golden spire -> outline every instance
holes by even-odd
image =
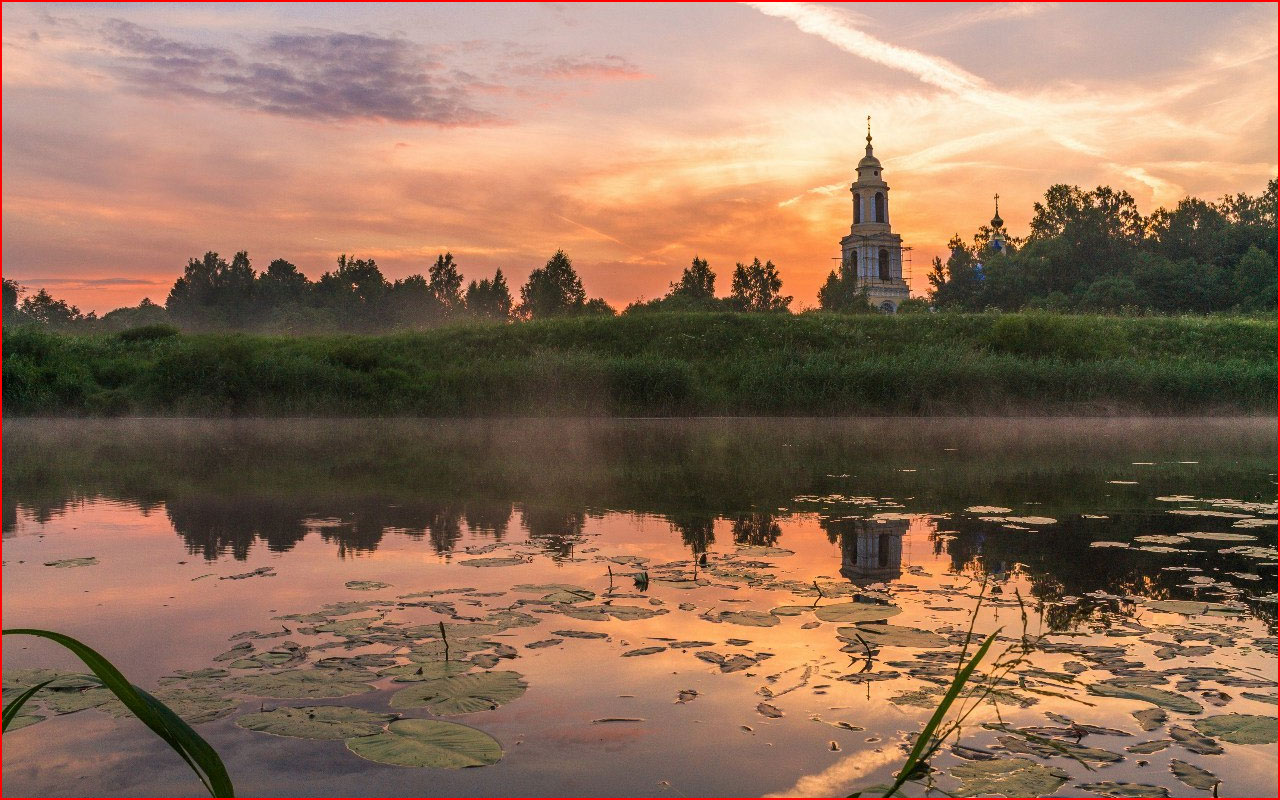
[[[871,129],[871,118],[869,114],[867,117],[867,135],[866,140],[870,148],[872,140]]]

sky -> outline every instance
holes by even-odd
[[[247,250],[256,269],[285,257],[315,280],[343,253],[375,258],[389,279],[426,271],[438,252],[451,251],[468,281],[502,270],[514,288],[558,249],[568,252],[589,293],[618,305],[661,296],[696,254],[708,259],[726,295],[734,263],[758,257],[777,263],[795,310],[811,307],[851,222],[850,183],[864,151],[867,115],[889,187],[891,220],[909,248],[912,289],[923,293],[930,262],[957,231],[967,238],[991,218],[994,193],[1011,234],[1025,234],[1034,203],[1052,183],[1127,188],[1145,213],[1189,195],[1259,194],[1277,171],[1277,6],[1273,4],[714,4],[370,5],[5,4],[3,8],[3,275],[100,313],[150,297],[160,303],[190,257]]]

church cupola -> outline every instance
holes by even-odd
[[[1000,216],[998,205],[999,196],[998,193],[994,196],[995,204],[995,212],[991,222],[992,233],[990,243],[990,249],[995,252],[1006,252],[1007,243],[1003,226],[1004,222]]]
[[[888,193],[889,188],[882,176],[882,165],[873,152],[869,115],[867,119],[866,154],[857,164],[857,179],[851,186],[850,190],[853,196],[853,230],[858,230],[862,226],[879,226],[887,230],[889,222]]]

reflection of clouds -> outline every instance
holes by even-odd
[[[886,765],[905,760],[905,756],[895,747],[887,747],[879,751],[853,753],[842,758],[835,764],[816,774],[803,776],[789,789],[764,795],[768,797],[827,797],[844,796],[859,787],[852,786],[853,782]]]

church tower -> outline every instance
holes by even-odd
[[[998,204],[999,196],[997,193],[994,197],[995,203],[995,214],[991,221],[992,234],[989,246],[992,252],[1007,253],[1007,244],[1005,232],[1003,226],[1003,221],[999,214]]]
[[[902,241],[900,236],[892,232],[890,222],[889,187],[882,177],[881,163],[873,154],[869,116],[867,120],[866,154],[857,164],[857,178],[850,188],[853,198],[853,223],[849,234],[841,239],[842,274],[856,276],[858,287],[865,287],[871,304],[887,313],[895,313],[902,301],[908,299],[910,293],[902,272]]]

